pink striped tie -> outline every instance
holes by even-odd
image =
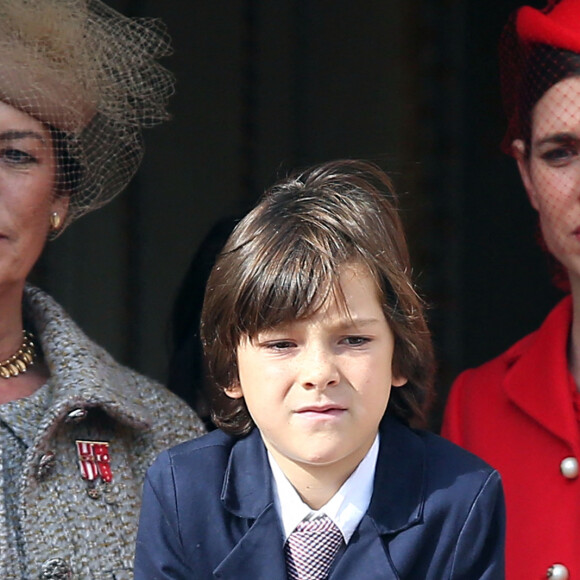
[[[302,521],[290,535],[285,545],[286,564],[289,580],[324,580],[328,578],[328,573],[343,541],[343,536],[339,529],[329,517],[325,515],[316,519]]]

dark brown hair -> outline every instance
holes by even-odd
[[[424,306],[413,286],[407,247],[392,185],[387,175],[377,165],[360,161],[334,161],[317,166],[282,180],[266,192],[259,203],[236,227],[219,257],[209,277],[201,319],[201,337],[214,391],[210,403],[214,422],[225,431],[238,435],[248,434],[254,425],[243,399],[231,399],[224,391],[238,383],[237,348],[243,338],[256,336],[260,331],[295,320],[306,319],[318,310],[330,295],[343,300],[338,282],[341,267],[348,264],[361,264],[367,268],[376,283],[385,316],[395,336],[393,373],[409,380],[404,387],[393,389],[387,410],[411,424],[424,423],[426,409],[431,400],[434,364],[431,340],[424,316]]]

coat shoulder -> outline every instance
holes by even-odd
[[[494,358],[476,367],[468,369],[459,374],[452,388],[467,389],[477,388],[480,383],[487,383],[496,381],[502,378],[506,373],[521,357],[529,348],[534,341],[538,331],[534,331],[520,339],[505,351]]]
[[[218,473],[223,474],[228,463],[231,451],[236,439],[219,430],[215,430],[200,437],[183,442],[164,451],[150,468],[150,475],[154,476],[156,472],[163,471],[169,466],[174,475],[186,480],[193,476],[195,480],[202,479],[207,483],[207,475]],[[199,473],[204,473],[206,477],[199,479]]]
[[[523,337],[501,354],[479,366],[465,371],[460,374],[453,385],[453,390],[468,390],[474,394],[481,383],[497,382],[523,357],[528,353],[542,348],[546,344],[552,341],[553,336],[567,336],[572,314],[572,303],[569,295],[558,303],[547,315],[540,327]]]
[[[134,443],[135,455],[137,462],[144,471],[161,452],[176,445],[201,436],[206,432],[203,423],[186,403],[161,384],[138,373],[129,368],[118,365],[118,370],[124,378],[123,387],[126,397],[130,400],[139,402],[140,406],[146,410],[149,425],[147,429],[139,431]]]
[[[155,419],[162,417],[166,418],[175,424],[184,423],[194,427],[197,436],[204,433],[205,429],[201,421],[190,407],[180,398],[160,383],[126,367],[119,366],[121,370],[129,377],[133,387],[136,391],[136,395],[151,411]]]
[[[383,490],[396,489],[394,493],[401,498],[396,510],[401,511],[406,500],[408,513],[399,521],[407,521],[408,514],[416,513],[416,509],[425,501],[429,503],[432,499],[440,506],[450,502],[467,510],[474,499],[489,480],[499,480],[499,476],[493,468],[478,456],[431,432],[419,429],[412,429],[394,420],[384,421],[381,436],[382,452],[379,456],[379,466],[389,468],[388,476],[383,473],[383,469],[378,470],[375,483]]]
[[[198,438],[190,440],[175,446],[168,450],[167,453],[172,461],[191,461],[197,463],[207,461],[208,458],[215,454],[221,455],[226,454],[228,456],[237,439],[229,435],[218,429],[217,429]]]
[[[165,450],[159,455],[148,470],[147,477],[155,489],[173,489],[180,499],[179,504],[180,509],[188,510],[187,505],[198,505],[198,511],[218,509],[219,502],[230,457],[236,439],[218,430],[217,430],[197,438],[179,444]]]
[[[484,461],[483,459],[446,439],[433,433],[425,431],[417,431],[416,433],[421,437],[426,448],[427,466],[430,472],[435,474],[440,471],[445,474],[458,476],[464,474],[472,474],[477,478],[481,478],[486,479],[491,474],[495,472],[494,468]]]

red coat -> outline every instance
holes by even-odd
[[[500,472],[504,486],[507,508],[506,580],[538,580],[549,577],[548,570],[554,563],[564,565],[554,577],[575,580],[580,580],[580,480],[576,458],[580,458],[580,431],[573,403],[574,381],[568,370],[567,347],[572,315],[571,297],[567,297],[552,311],[538,330],[519,341],[502,355],[478,368],[463,372],[453,385],[446,409],[442,435],[483,458]],[[566,476],[562,472],[560,463],[567,458],[564,469]]]

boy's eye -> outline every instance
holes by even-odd
[[[293,347],[295,344],[294,342],[286,340],[278,340],[280,341],[275,341],[267,343],[267,348],[274,350],[285,350]]]
[[[348,336],[343,339],[344,344],[345,343],[349,346],[361,346],[366,344],[370,342],[370,338],[362,336]]]

